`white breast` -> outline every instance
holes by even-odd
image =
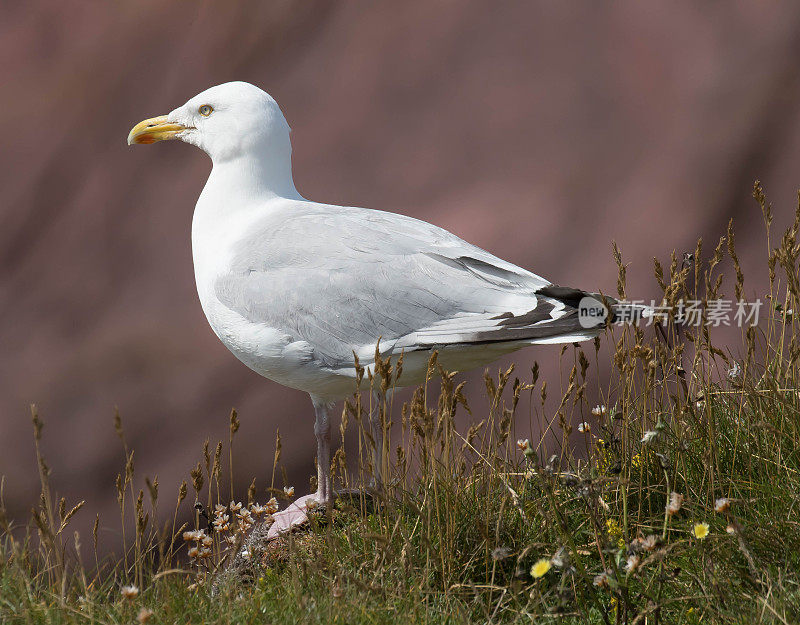
[[[215,288],[216,281],[230,270],[237,245],[256,221],[263,219],[265,211],[263,205],[253,210],[242,210],[219,219],[217,208],[207,206],[208,198],[201,196],[195,211],[192,226],[192,247],[196,284],[201,306],[212,329],[225,346],[241,361],[256,372],[281,384],[317,395],[342,397],[352,392],[352,376],[349,371],[343,374],[324,369],[313,359],[313,346],[290,335],[283,329],[252,322],[227,307],[218,299]]]

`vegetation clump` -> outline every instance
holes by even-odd
[[[760,324],[742,327],[740,346],[723,350],[711,342],[715,324],[703,306],[699,325],[679,324],[682,302],[721,300],[722,263],[733,266],[735,301],[744,300],[744,279],[736,252],[732,226],[704,263],[702,246],[655,269],[667,313],[658,332],[644,327],[609,327],[605,341],[612,347],[608,363],[600,341],[561,349],[562,379],[558,392],[540,378],[537,365],[526,376],[514,377],[514,368],[484,377],[488,406],[465,432],[456,427],[456,410],[470,410],[461,385],[431,357],[428,380],[403,407],[394,406],[388,391],[402,375],[402,358],[376,362],[377,378],[359,367],[360,392],[344,404],[341,428],[342,444],[332,462],[337,481],[349,494],[313,516],[308,528],[272,542],[265,540],[270,517],[295,494],[290,486],[275,487],[281,440],[276,441],[270,486],[261,498],[255,479],[241,503],[233,497],[233,442],[240,423],[233,411],[227,448],[229,480],[222,477],[224,444],[204,446],[203,457],[181,486],[168,520],[158,510],[158,480],[147,481],[147,492],[133,489],[134,453],[127,446],[119,417],[115,421],[127,461],[116,481],[124,540],[124,557],[111,561],[98,558],[98,516],[92,538],[95,562],[85,565],[77,532],[69,540],[66,530],[83,505],[70,506],[51,492],[48,468],[39,450],[43,423],[34,409],[33,422],[43,493],[29,523],[18,525],[0,510],[0,622],[238,623],[249,622],[414,623],[800,623],[800,349],[795,311],[800,309],[800,281],[798,274],[800,210],[773,250],[771,210],[758,183],[754,190],[767,228],[769,291]],[[372,449],[378,448],[386,483],[376,490],[360,488],[372,473]],[[343,448],[346,430],[357,429],[358,453]],[[370,411],[380,419],[383,441],[373,438],[368,421]],[[617,249],[619,296],[625,298],[625,266]],[[524,394],[531,398],[528,415],[517,409]]]

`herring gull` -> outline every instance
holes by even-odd
[[[246,82],[232,82],[209,88],[168,114],[137,123],[128,136],[128,144],[146,144],[174,138],[199,147],[209,155],[214,166],[197,202],[192,220],[192,248],[197,289],[204,313],[217,336],[243,363],[268,379],[309,393],[316,414],[318,492],[298,499],[276,517],[269,534],[273,537],[305,521],[308,507],[331,502],[330,414],[334,402],[355,392],[355,355],[367,369],[374,363],[377,344],[383,357],[404,354],[403,374],[397,385],[416,385],[424,380],[431,351],[438,350],[441,364],[452,371],[470,369],[531,344],[575,342],[596,337],[605,325],[601,320],[589,323],[577,312],[585,291],[562,287],[468,243],[440,227],[407,216],[369,209],[322,204],[302,198],[292,179],[290,128],[275,99],[259,88]]]

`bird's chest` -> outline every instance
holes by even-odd
[[[220,340],[239,360],[258,373],[285,385],[306,390],[304,380],[315,366],[313,362],[313,349],[306,343],[287,333],[285,328],[274,327],[268,323],[257,323],[246,318],[225,304],[219,297],[218,286],[232,270],[238,251],[237,245],[251,225],[246,218],[238,221],[229,219],[223,225],[205,222],[202,218],[193,221],[192,238],[193,257],[197,290],[202,308],[211,327]]]

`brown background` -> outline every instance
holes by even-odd
[[[499,255],[563,284],[613,291],[617,280],[609,245],[616,239],[630,264],[630,293],[646,298],[656,295],[651,257],[692,248],[698,235],[715,242],[732,216],[738,225],[740,250],[756,281],[764,279],[762,222],[749,192],[756,176],[764,181],[781,226],[790,220],[800,177],[800,7],[794,2],[447,2],[407,0],[401,3],[328,2],[26,2],[10,0],[0,10],[0,135],[2,139],[0,231],[0,475],[6,475],[5,499],[12,512],[23,514],[38,493],[27,405],[36,401],[46,423],[44,445],[59,493],[88,500],[86,519],[115,508],[113,481],[123,458],[110,421],[116,404],[122,412],[140,474],[159,474],[163,492],[170,493],[196,460],[203,439],[226,437],[228,410],[235,405],[243,416],[236,468],[244,489],[252,474],[263,478],[271,461],[275,426],[284,433],[284,461],[301,495],[313,460],[312,412],[307,396],[261,379],[233,358],[209,330],[195,295],[189,237],[192,209],[210,168],[205,154],[178,142],[134,149],[124,143],[129,128],[142,118],[165,113],[208,86],[237,78],[259,84],[277,98],[293,128],[295,179],[300,192],[309,199],[397,211],[434,222]],[[522,372],[537,358],[551,368],[558,348],[528,349],[515,357]]]

